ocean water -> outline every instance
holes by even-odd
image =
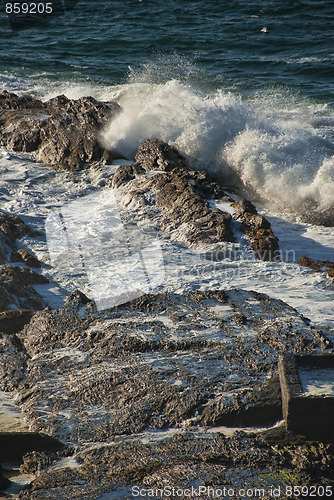
[[[324,276],[298,266],[295,262],[304,254],[319,260],[334,259],[334,228],[303,223],[304,214],[330,209],[334,204],[334,2],[322,0],[246,0],[225,1],[209,0],[168,0],[159,3],[152,0],[96,1],[80,0],[69,11],[39,24],[25,24],[24,29],[12,30],[4,1],[0,13],[0,86],[2,90],[32,94],[44,100],[63,93],[74,99],[88,94],[102,100],[117,99],[124,111],[105,129],[102,140],[106,146],[118,150],[127,160],[132,160],[138,146],[145,138],[160,138],[174,145],[187,156],[193,167],[210,171],[251,198],[271,221],[284,253],[283,263],[265,263],[246,258],[229,259],[214,265],[172,243],[164,243],[166,279],[160,288],[181,292],[192,289],[237,287],[257,290],[282,299],[316,321],[333,325],[334,284]],[[79,197],[95,192],[85,172],[75,183],[63,173],[57,173],[42,165],[33,165],[29,158],[2,150],[0,158],[0,208],[19,214],[40,231],[41,237],[35,241],[23,240],[21,245],[34,252],[46,263],[47,271],[59,286],[50,286],[47,295],[54,307],[61,303],[63,295],[80,284],[70,276],[50,267],[44,227],[45,221],[53,210]]]

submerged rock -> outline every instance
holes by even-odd
[[[308,267],[313,270],[319,272],[327,273],[328,278],[334,278],[334,262],[328,260],[324,261],[314,260],[310,257],[309,257],[304,256],[299,259],[297,263],[302,266],[304,267]]]
[[[15,94],[4,91],[0,96],[0,144],[15,151],[28,152],[33,152],[36,161],[50,164],[58,168],[69,170],[75,170],[83,168],[87,163],[102,160],[109,161],[112,156],[110,152],[105,150],[99,143],[99,132],[121,108],[115,103],[101,103],[90,97],[83,97],[77,100],[71,100],[63,95],[50,100],[45,103],[35,98],[26,96],[20,97]]]

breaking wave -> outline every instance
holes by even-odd
[[[190,85],[173,79],[163,83],[133,82],[117,87],[113,96],[122,105],[122,111],[109,125],[103,135],[103,144],[129,159],[133,158],[140,143],[147,138],[157,138],[174,145],[187,156],[194,167],[207,170],[226,181],[235,183],[243,193],[281,212],[320,211],[333,206],[334,180],[334,142],[331,133],[334,120],[333,111],[327,105],[315,103],[290,94],[283,89],[273,89],[264,94],[244,100],[230,92],[219,90],[209,94],[196,90]]]

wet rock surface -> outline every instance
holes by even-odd
[[[44,308],[46,305],[44,301],[36,291],[29,285],[48,283],[48,279],[42,275],[38,274],[32,270],[25,267],[21,267],[8,265],[8,266],[2,265],[4,266],[0,266],[0,311],[6,311],[14,308],[21,309],[29,309],[33,311]]]
[[[171,171],[175,168],[184,169],[188,169],[189,167],[187,160],[178,152],[176,148],[167,144],[160,140],[146,140],[138,149],[135,158],[135,163],[140,165],[145,171],[150,171],[159,170],[167,172]]]
[[[0,312],[0,332],[4,332],[7,334],[13,334],[18,332],[22,329],[24,325],[30,321],[32,315],[32,311],[27,309],[10,309],[5,311]]]
[[[16,244],[16,240],[25,236],[34,236],[33,232],[18,216],[0,211],[0,264],[0,306],[0,331],[4,334],[14,334],[21,330],[25,324],[29,322],[34,311],[45,308],[46,304],[39,294],[33,289],[31,285],[48,283],[48,279],[42,275],[37,273],[32,270],[25,267],[27,265],[38,269],[41,265],[37,259],[26,251],[21,249],[17,250]],[[5,265],[10,260],[13,262],[19,262],[22,266]]]
[[[51,470],[41,463],[41,473],[34,482],[31,490],[20,493],[20,498],[47,498],[51,487],[53,498],[98,498],[105,492],[115,491],[118,498],[131,498],[131,486],[158,487],[167,484],[175,486],[188,485],[197,478],[200,484],[235,486],[241,481],[250,487],[268,484],[263,478],[266,474],[269,478],[294,464],[301,449],[304,454],[294,472],[310,482],[317,474],[325,483],[331,480],[332,455],[327,445],[315,444],[319,458],[310,472],[310,452],[302,444],[297,454],[282,445],[282,438],[272,437],[271,442],[242,432],[232,437],[221,435],[219,426],[258,426],[274,423],[281,418],[278,406],[277,363],[279,354],[286,351],[321,352],[332,350],[330,342],[323,333],[292,308],[263,294],[239,290],[194,292],[181,295],[168,293],[145,296],[113,309],[97,312],[93,303],[79,292],[70,295],[62,308],[57,311],[46,310],[37,312],[19,334],[2,339],[1,349],[10,356],[12,366],[21,366],[21,377],[2,369],[1,381],[14,395],[34,431],[44,432],[75,448],[76,468]],[[287,479],[283,475],[277,482],[282,485]]]
[[[278,356],[283,352],[317,353],[334,351],[328,331],[319,328],[286,304],[260,293],[240,290],[193,292],[182,295],[170,293],[147,295],[112,309],[98,312],[94,303],[79,291],[70,295],[62,309],[52,311],[30,285],[47,282],[43,276],[24,266],[37,266],[32,255],[15,247],[15,240],[31,231],[18,218],[0,213],[0,236],[3,264],[10,258],[19,265],[0,265],[0,388],[14,396],[34,432],[46,434],[66,445],[66,450],[37,452],[34,444],[27,448],[22,471],[38,474],[30,489],[20,492],[19,498],[98,499],[105,493],[113,498],[133,498],[131,488],[136,485],[146,488],[208,486],[266,488],[264,498],[272,498],[269,491],[273,485],[310,484],[333,485],[333,444],[308,441],[287,433],[282,425],[258,433],[256,427],[273,425],[282,418],[277,371]],[[235,201],[205,172],[194,171],[176,149],[160,141],[145,141],[138,151],[133,165],[120,166],[112,178],[102,177],[101,164],[111,156],[98,145],[97,132],[119,108],[84,98],[74,102],[62,96],[44,103],[33,98],[4,93],[0,95],[0,123],[2,144],[15,150],[33,152],[36,159],[69,170],[83,168],[87,162],[96,162],[92,168],[103,185],[114,188],[121,206],[135,214],[139,222],[147,222],[186,246],[196,249],[235,241],[231,214],[214,207],[212,200],[222,199],[231,204]],[[234,204],[237,219],[250,239],[256,255],[262,260],[277,260],[278,243],[269,223],[249,201]],[[234,434],[233,427],[252,427]],[[203,492],[200,498],[212,498]]]
[[[33,236],[33,231],[16,215],[10,214],[6,212],[0,211],[0,264],[4,264],[13,250],[16,249],[15,244],[16,239],[20,238],[27,235]]]
[[[237,498],[239,488],[263,488],[262,498],[270,498],[270,488],[280,486],[284,491],[284,484],[292,484],[286,467],[291,465],[291,456],[300,455],[300,462],[294,467],[293,480],[306,481],[311,469],[314,473],[314,480],[324,478],[317,474],[332,464],[330,446],[305,443],[291,440],[281,431],[281,442],[278,453],[263,437],[248,437],[242,433],[232,438],[227,438],[221,434],[197,433],[188,432],[171,437],[159,443],[146,443],[138,441],[131,444],[120,440],[107,446],[81,453],[77,458],[82,464],[79,468],[61,472],[43,473],[34,482],[31,490],[21,493],[20,498],[36,499],[47,498],[48,491],[52,491],[54,498],[63,499],[66,495],[75,498],[93,499],[102,497],[103,492],[109,494],[111,498],[130,499],[138,488],[147,490],[147,498],[154,497],[152,491],[167,488],[178,490],[177,498],[190,498],[187,489],[193,485],[194,497],[205,498],[212,498],[212,491],[205,489],[209,486],[216,489],[225,488],[235,492],[222,498]],[[311,457],[310,448],[312,448],[313,465],[309,461]],[[321,484],[330,484],[330,478]],[[274,462],[275,466],[267,467]],[[288,498],[282,494],[280,498]]]
[[[298,260],[298,264],[305,267],[308,267],[313,270],[319,272],[327,273],[327,277],[334,279],[334,262],[328,260],[324,261],[314,260],[310,257],[303,256]]]
[[[15,151],[30,152],[38,162],[50,164],[57,168],[69,170],[77,170],[83,168],[89,162],[102,160],[109,161],[113,155],[101,146],[98,138],[100,131],[120,109],[116,103],[101,103],[90,97],[84,97],[77,100],[71,100],[62,95],[45,102],[28,96],[21,97],[5,91],[0,96],[0,144]]]
[[[280,257],[278,238],[273,233],[270,222],[263,216],[259,215],[254,205],[248,200],[242,200],[242,201],[234,204],[236,211],[236,217],[242,224],[242,230],[252,239],[252,246],[258,258],[265,261],[277,261]]]
[[[147,140],[139,147],[134,164],[120,166],[114,175],[106,184],[115,189],[120,206],[128,210],[135,211],[139,220],[150,223],[167,234],[173,239],[193,249],[205,248],[217,251],[217,245],[223,242],[235,242],[231,214],[217,208],[210,201],[222,199],[236,208],[236,220],[242,222],[241,229],[250,237],[255,254],[259,259],[268,261],[279,259],[279,250],[278,239],[273,233],[269,221],[257,213],[256,208],[246,200],[236,203],[207,172],[191,170],[187,161],[175,148],[159,140]]]
[[[117,190],[118,198],[122,207],[142,212],[142,220],[149,218],[155,227],[169,234],[171,238],[182,243],[191,248],[197,248],[204,245],[210,245],[221,242],[233,242],[234,238],[231,226],[231,215],[209,205],[208,199],[214,197],[221,197],[225,196],[223,189],[205,172],[198,172],[190,169],[186,159],[180,155],[176,149],[160,141],[145,141],[137,152],[135,165],[120,166],[108,185]]]
[[[25,250],[21,249],[14,251],[11,255],[11,259],[10,257],[11,262],[15,262],[24,263],[28,266],[32,268],[40,268],[41,264],[36,257],[35,257]]]

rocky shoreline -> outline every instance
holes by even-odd
[[[46,283],[42,262],[15,243],[25,235],[34,236],[32,229],[16,215],[0,211],[0,389],[14,398],[29,426],[28,437],[0,429],[0,454],[3,464],[11,459],[6,450],[17,446],[22,472],[35,473],[36,479],[16,498],[33,499],[72,499],[133,498],[132,488],[136,486],[149,490],[165,487],[187,488],[191,485],[264,488],[264,498],[271,498],[270,489],[303,484],[334,485],[334,450],[332,440],[322,442],[310,436],[296,436],[286,430],[282,422],[282,410],[277,368],[279,354],[287,352],[310,353],[333,353],[333,331],[314,324],[285,303],[258,292],[237,289],[148,294],[103,311],[79,290],[69,295],[61,309],[52,310],[31,285]],[[120,109],[116,103],[100,103],[89,97],[72,101],[63,96],[44,102],[3,92],[0,96],[0,144],[12,150],[32,153],[34,159],[71,172],[89,171],[101,190],[113,190],[120,209],[131,211],[134,223],[141,227],[148,225],[184,247],[202,252],[210,259],[223,259],[225,245],[235,241],[236,227],[248,240],[256,259],[278,262],[280,258],[279,242],[266,218],[259,214],[251,202],[238,197],[206,172],[195,171],[175,148],[158,140],[146,140],[139,148],[133,162],[119,166],[111,175],[103,167],[118,155],[101,147],[98,138],[103,127]],[[327,266],[330,276],[332,264],[317,262],[319,272]],[[215,200],[221,200],[228,209],[224,211],[216,206]],[[0,470],[0,489],[8,487]],[[300,265],[314,265],[305,259]],[[204,491],[201,498],[211,498]]]

